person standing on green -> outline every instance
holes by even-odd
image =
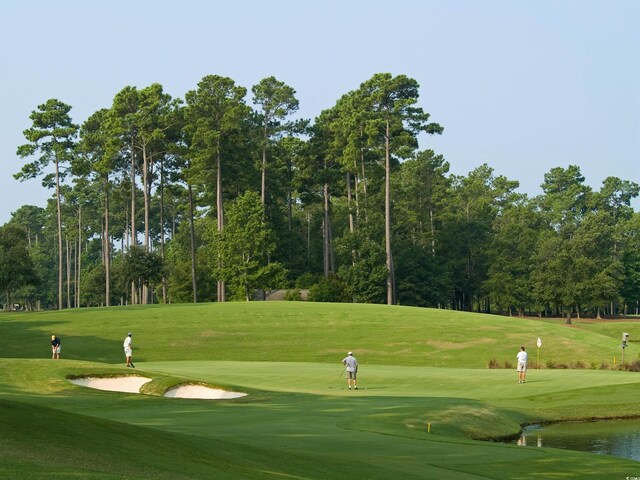
[[[132,362],[132,334],[130,331],[125,338],[123,344],[124,351],[126,359],[126,366],[131,368],[135,368],[135,366]]]
[[[353,380],[353,386],[356,391],[358,389],[356,381],[357,377],[357,373],[358,365],[357,359],[353,356],[353,352],[348,352],[348,356],[343,359],[342,362],[346,367],[346,375],[348,384],[348,388],[351,389],[351,384]]]
[[[52,355],[52,359],[60,359],[61,345],[60,339],[56,335],[52,335],[51,338]]]
[[[521,346],[519,351],[517,355],[517,365],[518,379],[518,383],[525,383],[526,379],[526,375],[528,359],[528,355],[526,351],[524,346]]]

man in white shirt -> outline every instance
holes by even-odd
[[[126,359],[126,366],[131,368],[135,368],[134,364],[132,362],[132,334],[133,333],[129,332],[123,343],[124,351]]]
[[[524,346],[521,346],[520,350],[517,355],[517,365],[518,379],[518,383],[525,383],[526,379],[526,375],[528,359],[528,355],[526,351]]]
[[[348,352],[348,356],[343,359],[342,362],[346,367],[346,373],[348,385],[348,388],[351,389],[351,384],[353,380],[353,386],[356,391],[358,389],[356,381],[358,365],[357,361],[352,352]]]

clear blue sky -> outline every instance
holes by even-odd
[[[49,98],[56,98],[72,106],[71,116],[78,125],[99,108],[109,107],[116,93],[129,84],[141,88],[158,81],[171,96],[183,98],[207,74],[225,75],[248,88],[271,74],[296,89],[301,117],[312,118],[378,71],[409,75],[420,83],[420,106],[445,128],[443,136],[424,138],[419,147],[433,149],[450,161],[452,173],[463,175],[486,162],[499,174],[520,182],[520,192],[537,196],[545,173],[557,166],[579,165],[587,183],[597,190],[608,175],[640,183],[640,0],[402,0],[388,1],[366,0],[247,0],[221,1],[189,0],[0,0],[0,225],[22,204],[44,205],[52,191],[45,190],[37,179],[21,184],[12,178],[24,162],[16,156],[16,147],[24,142],[22,131],[30,126],[29,114]]]

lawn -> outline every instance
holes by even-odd
[[[623,478],[640,475],[639,463],[618,458],[544,448],[527,448],[482,440],[518,434],[522,424],[565,420],[635,416],[640,413],[640,373],[595,369],[530,369],[527,383],[519,386],[514,369],[486,369],[489,359],[515,364],[516,351],[523,343],[535,360],[537,337],[542,338],[541,362],[608,364],[619,349],[619,327],[640,339],[640,322],[596,328],[570,327],[552,322],[438,310],[368,305],[318,304],[297,302],[241,303],[106,308],[39,313],[6,313],[0,316],[0,425],[0,478],[186,478],[416,479]],[[152,378],[141,394],[103,392],[70,384],[68,376],[129,374],[134,373]],[[198,382],[248,393],[244,398],[222,401],[162,398],[166,388],[183,382]],[[360,362],[359,391],[347,391],[340,360],[352,349]],[[135,371],[125,368],[121,342],[128,331],[133,331]],[[62,360],[51,361],[48,343],[53,332],[63,340]],[[637,359],[640,345],[632,341],[625,354]]]

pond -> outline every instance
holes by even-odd
[[[524,446],[561,448],[614,456],[640,461],[640,419],[627,419],[625,420],[616,420],[562,423],[546,425],[533,425],[525,428],[520,438],[513,443]]]

